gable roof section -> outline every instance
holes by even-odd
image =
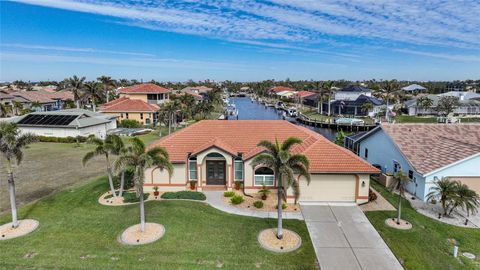
[[[362,86],[356,85],[350,85],[346,87],[345,87],[340,90],[340,92],[370,92],[371,90]]]
[[[298,97],[303,98],[313,95],[315,95],[315,93],[309,91],[305,91],[301,90],[303,91],[298,91],[296,94]]]
[[[380,127],[390,138],[417,172],[423,175],[435,170],[448,166],[453,163],[460,161],[472,156],[480,153],[480,124],[385,124]]]
[[[142,100],[132,99],[126,97],[122,97],[115,100],[104,104],[100,111],[103,112],[156,112],[159,110],[159,106],[155,104],[150,104]]]
[[[242,153],[243,160],[249,160],[266,149],[256,146],[262,140],[275,141],[276,138],[280,142],[292,136],[302,139],[303,143],[292,148],[293,153],[304,153],[311,161],[310,169],[311,173],[339,173],[343,172],[354,173],[377,173],[378,170],[346,149],[329,141],[319,134],[306,128],[292,124],[287,121],[275,120],[241,120],[233,121],[205,120],[196,123],[179,131],[154,142],[148,147],[162,146],[169,152],[170,160],[175,163],[184,163],[190,153],[195,155],[212,147],[216,147],[232,154]]]
[[[121,89],[120,89],[119,93],[124,94],[154,94],[167,93],[171,92],[171,91],[163,87],[151,83],[147,83],[145,84],[141,84],[125,87]]]
[[[67,91],[49,92],[50,91],[40,90],[36,90],[32,91],[18,91],[10,92],[9,95],[17,97],[20,97],[27,100],[31,102],[50,103],[54,102],[57,100],[69,100],[67,99],[73,100],[74,98],[72,93]]]

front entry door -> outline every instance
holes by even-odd
[[[206,163],[206,184],[209,185],[224,185],[226,184],[225,161],[217,161],[207,160]]]

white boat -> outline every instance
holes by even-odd
[[[287,116],[292,117],[297,117],[298,115],[298,110],[297,112],[296,108],[292,108],[294,107],[287,109],[286,112]]]

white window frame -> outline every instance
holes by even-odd
[[[254,180],[253,178],[254,184],[254,186],[273,186],[275,185],[275,176],[270,174],[266,175],[262,174],[254,174]],[[272,177],[272,183],[271,185],[269,184],[265,184],[265,178],[268,177]],[[256,178],[258,177],[262,177],[263,179],[263,184],[257,184],[256,182]]]
[[[243,160],[234,160],[234,180],[237,181],[242,180],[243,182],[244,178],[244,167]],[[235,165],[237,164],[240,163],[241,165],[241,176],[242,174],[241,178],[237,178],[236,175],[236,173],[240,170],[237,170]]]
[[[198,178],[197,161],[193,159],[189,159],[188,162],[188,176],[189,180],[193,181],[197,181],[198,179]],[[191,174],[194,170],[197,178],[192,178],[191,175]],[[191,163],[194,163],[195,165],[192,169]]]

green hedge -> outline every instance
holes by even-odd
[[[166,199],[181,199],[198,200],[202,200],[200,201],[206,200],[206,196],[202,193],[201,192],[187,191],[180,191],[176,192],[166,192],[161,195],[161,198]]]
[[[87,139],[87,137],[80,136],[74,137],[55,137],[41,136],[37,136],[38,141],[43,142],[47,142],[66,143],[76,143],[77,141],[82,143],[86,141]]]
[[[230,200],[232,204],[236,205],[241,204],[244,200],[243,196],[238,195],[234,195],[236,196],[233,196]]]
[[[123,194],[122,194],[124,199],[123,201],[124,203],[128,203],[139,202],[139,196],[138,198],[136,192],[127,192]],[[149,196],[151,194],[147,193],[144,193],[144,200],[146,200]]]

